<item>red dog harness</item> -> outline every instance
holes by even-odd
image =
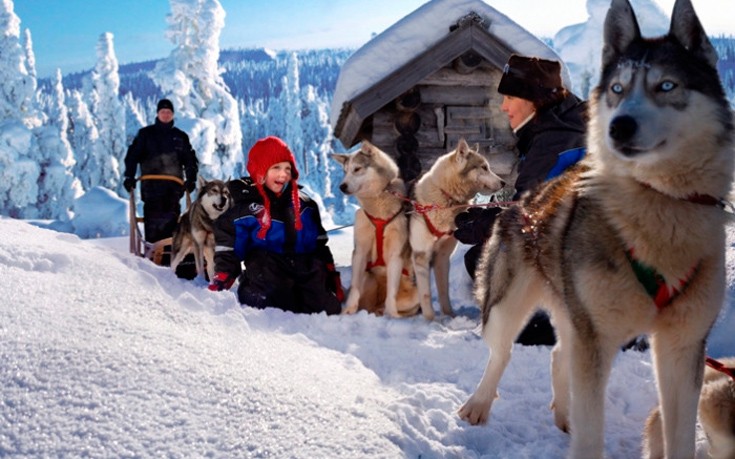
[[[375,261],[368,261],[366,268],[366,271],[370,271],[373,267],[386,266],[383,255],[383,249],[384,233],[385,227],[401,213],[400,209],[397,213],[388,219],[379,219],[365,212],[365,214],[369,220],[375,227],[377,257]]]
[[[735,381],[735,368],[730,367],[726,367],[723,363],[709,357],[706,357],[706,364],[712,368],[721,372],[729,376]]]

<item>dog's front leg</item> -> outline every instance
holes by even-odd
[[[663,428],[665,458],[689,458],[694,457],[697,408],[701,388],[704,362],[704,340],[682,344],[682,333],[668,333],[672,336],[663,337],[660,332],[652,336],[651,343],[658,387]]]
[[[391,251],[391,257],[386,262],[386,293],[384,314],[391,317],[400,317],[398,311],[397,304],[397,300],[401,279],[403,267],[403,260],[401,257],[401,253],[400,249]]]
[[[452,317],[454,316],[449,295],[449,282],[450,258],[457,244],[457,239],[451,237],[444,237],[437,242],[437,250],[432,263],[434,271],[434,277],[436,284],[439,303],[443,314]]]
[[[419,296],[419,301],[422,313],[425,319],[430,321],[434,319],[435,315],[432,304],[431,299],[430,266],[431,256],[431,251],[416,251],[415,248],[412,254],[412,259],[416,281],[417,288]]]
[[[356,245],[353,251],[352,258],[352,274],[349,293],[344,310],[341,312],[344,314],[353,314],[357,312],[361,294],[361,290],[364,279],[369,249],[369,245],[367,248],[357,245]]]
[[[617,344],[601,343],[599,336],[594,339],[579,339],[579,330],[574,330],[571,334],[571,373],[570,390],[573,396],[570,401],[571,439],[570,453],[569,457],[573,459],[602,459],[604,447],[604,406],[606,385],[609,377],[614,357],[619,347]]]
[[[203,258],[206,262],[206,270],[208,277],[210,281],[214,279],[215,274],[214,247],[214,234],[209,234],[206,242],[202,249]]]

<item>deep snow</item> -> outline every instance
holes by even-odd
[[[167,269],[127,254],[127,238],[81,239],[16,220],[0,218],[0,297],[0,377],[3,394],[0,410],[0,457],[350,457],[563,458],[570,438],[554,427],[550,410],[549,348],[516,345],[488,425],[471,426],[457,418],[456,411],[479,381],[489,352],[477,333],[478,311],[469,293],[469,279],[461,266],[461,250],[453,257],[451,294],[458,316],[429,323],[421,317],[398,320],[359,314],[353,316],[297,315],[273,309],[261,310],[240,307],[232,292],[209,292],[203,280],[180,281]],[[641,426],[656,397],[648,352],[628,352],[619,354],[607,392],[606,454],[611,458],[639,457]],[[709,353],[716,358],[733,348],[733,232],[730,228],[727,312],[715,327]],[[330,243],[345,284],[349,284],[351,228],[330,232]]]

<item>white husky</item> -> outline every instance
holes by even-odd
[[[454,315],[449,298],[449,274],[450,258],[458,243],[452,233],[456,229],[454,221],[457,214],[465,210],[467,205],[478,193],[491,194],[500,190],[504,185],[503,181],[491,171],[488,161],[476,149],[471,149],[465,140],[461,138],[456,149],[439,157],[429,171],[418,180],[413,193],[414,208],[409,223],[409,241],[412,251],[412,257],[422,314],[427,320],[433,320],[435,314],[431,300],[430,271],[433,266],[439,302],[444,315]]]
[[[391,157],[367,141],[363,141],[360,150],[350,154],[332,154],[333,158],[342,164],[345,175],[340,187],[342,192],[356,197],[361,207],[355,215],[351,286],[343,313],[355,313],[359,308],[374,313],[397,317],[413,315],[418,312],[418,298],[411,265],[408,238],[408,223],[404,208],[406,192],[404,182],[399,178],[398,167]]]

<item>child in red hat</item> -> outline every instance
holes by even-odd
[[[294,157],[288,146],[278,137],[270,136],[257,141],[248,154],[247,170],[251,176],[229,183],[236,204],[216,221],[215,275],[208,288],[214,291],[229,289],[239,276],[238,297],[240,303],[258,308],[275,307],[298,313],[319,313],[336,314],[341,312],[340,304],[344,296],[338,272],[334,268],[333,256],[327,245],[327,235],[322,226],[318,205],[299,189],[297,182],[299,175]]]

